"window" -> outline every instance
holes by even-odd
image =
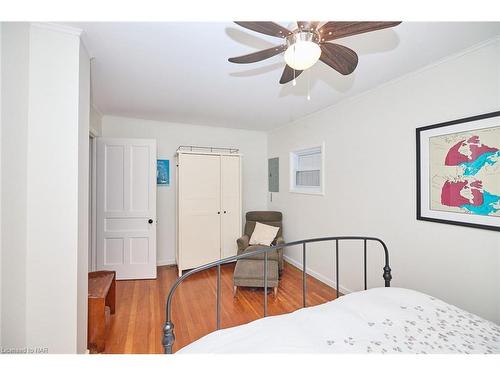
[[[290,152],[290,166],[291,170],[290,191],[300,193],[323,194],[323,163],[324,145]]]

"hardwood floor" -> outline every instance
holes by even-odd
[[[170,287],[177,278],[177,266],[158,266],[158,278],[154,280],[116,281],[116,312],[111,318],[105,353],[125,354],[164,353],[161,343],[163,326],[165,319],[165,308],[166,296]],[[174,352],[216,329],[216,302],[215,298],[216,288],[216,269],[211,269],[194,275],[185,280],[178,288],[173,300],[172,320],[175,325],[175,337]],[[233,264],[222,266],[221,279],[221,327],[226,328],[246,323],[263,317],[263,289],[238,288],[237,296],[233,298],[232,287]],[[279,287],[278,294],[275,299],[271,292],[268,297],[268,315],[276,315],[294,311],[302,307],[302,271],[287,263]],[[307,280],[307,305],[312,306],[335,299],[335,290],[308,275]]]

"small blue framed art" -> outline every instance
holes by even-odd
[[[157,185],[168,186],[170,185],[170,175],[169,160],[159,160],[161,159],[157,160]]]

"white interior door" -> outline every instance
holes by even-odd
[[[240,156],[230,156],[222,155],[221,158],[221,210],[222,208],[221,219],[222,223],[221,230],[221,258],[229,257],[237,254],[237,240],[241,234],[241,211],[240,207],[241,203],[240,190],[241,192],[240,179]]]
[[[180,270],[190,269],[216,260],[220,258],[220,218],[221,214],[220,201],[221,197],[220,190],[220,157],[215,155],[179,154],[179,161],[179,264]]]
[[[96,266],[97,270],[116,270],[117,279],[143,279],[156,278],[156,141],[148,139],[129,139],[97,138],[97,253]]]

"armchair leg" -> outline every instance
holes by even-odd
[[[237,292],[237,288],[239,288],[237,286],[233,286],[233,297],[235,297]]]
[[[274,298],[278,297],[277,296],[277,293],[278,287],[277,286],[273,288]]]

